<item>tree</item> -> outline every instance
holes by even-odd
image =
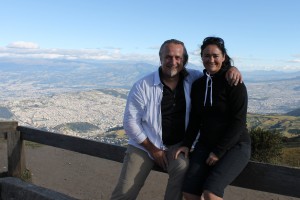
[[[258,128],[250,130],[250,134],[252,142],[252,151],[251,160],[260,162],[271,163],[275,163],[278,158],[280,158],[282,154],[283,144],[283,136],[278,132],[274,131],[270,131],[264,130],[260,128]]]

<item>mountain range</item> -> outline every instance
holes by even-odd
[[[157,70],[158,66],[152,63],[120,61],[85,61],[40,59],[16,60],[12,61],[1,59],[0,64],[0,119],[16,119],[26,124],[51,130],[62,131],[66,130],[72,134],[77,131],[80,132],[90,131],[94,133],[100,130],[104,132],[113,128],[122,126],[122,113],[125,105],[128,92],[134,82],[152,71]],[[299,128],[299,123],[285,123],[284,121],[294,120],[295,122],[299,119],[291,116],[299,117],[300,93],[300,71],[295,72],[273,71],[242,71],[244,81],[247,87],[249,100],[248,111],[253,120],[248,121],[253,127],[257,126],[258,122],[265,124],[264,126],[284,130],[289,134],[296,133]],[[188,64],[187,68],[202,69],[202,67],[191,64]],[[287,118],[277,117],[284,114]]]

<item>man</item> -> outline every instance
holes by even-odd
[[[183,42],[173,39],[164,42],[161,47],[159,53],[161,63],[161,67],[156,71],[136,82],[132,88],[128,96],[127,103],[124,115],[124,129],[129,138],[129,143],[118,183],[112,194],[111,200],[116,200],[127,199],[132,200],[136,198],[152,168],[156,164],[168,172],[169,177],[165,195],[165,200],[182,200],[181,188],[184,176],[188,166],[188,160],[183,154],[179,155],[178,159],[174,159],[172,154],[181,145],[186,128],[188,124],[190,108],[190,93],[192,82],[202,75],[198,70],[185,69],[185,66],[188,60],[188,55]],[[240,80],[240,75],[237,69],[233,68],[229,74],[233,77],[238,79],[236,83]]]

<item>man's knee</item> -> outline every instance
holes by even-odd
[[[189,160],[190,159],[186,158],[183,154],[180,154],[177,159],[175,159],[173,160],[175,168],[177,168],[179,170],[186,170],[188,168]]]
[[[172,161],[170,164],[168,171],[169,174],[179,175],[180,176],[184,176],[188,168],[189,162],[189,160],[183,156],[177,159]]]

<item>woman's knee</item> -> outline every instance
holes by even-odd
[[[204,190],[203,192],[203,196],[204,200],[222,200],[224,199],[207,190]]]
[[[184,199],[189,200],[200,200],[201,199],[202,200],[201,196],[199,196],[189,193],[183,192]]]

